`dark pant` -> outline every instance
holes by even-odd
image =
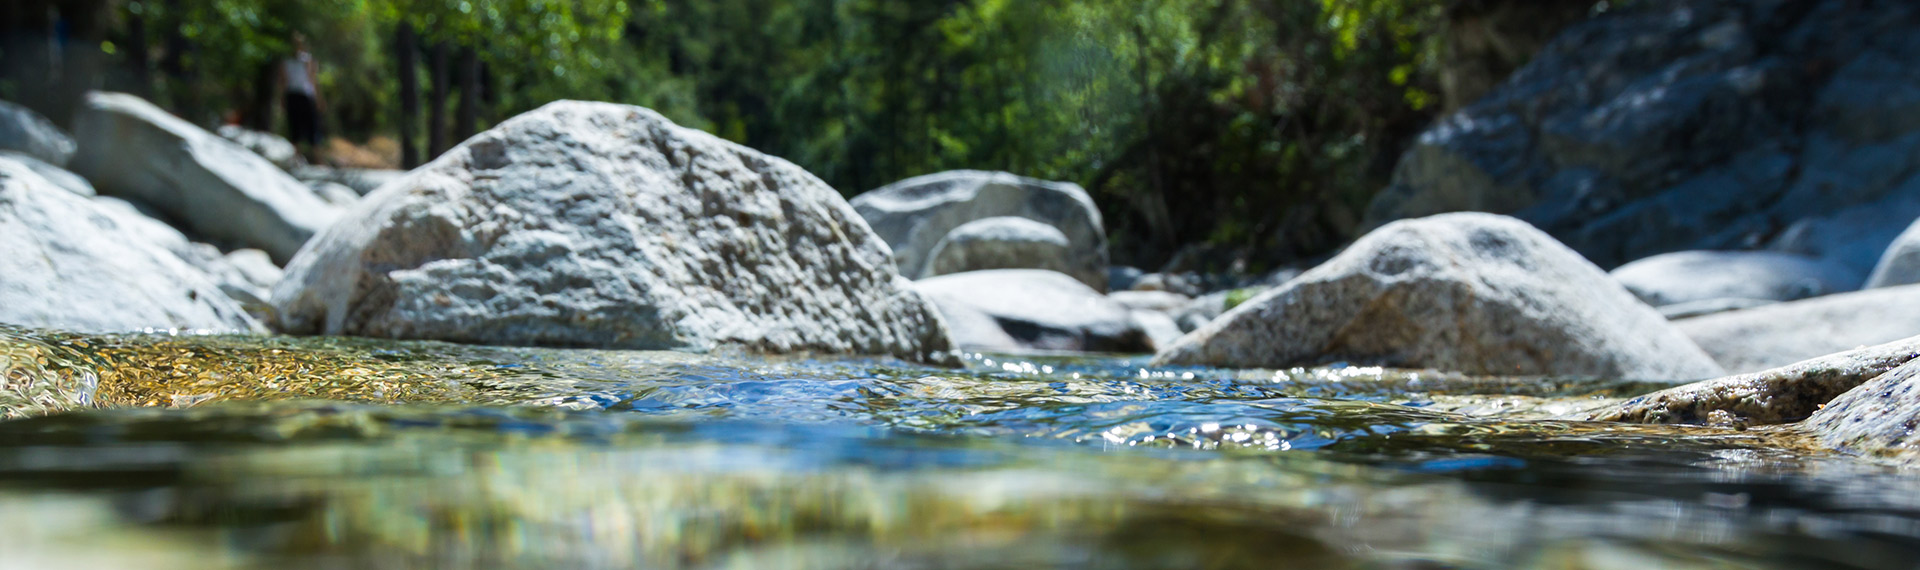
[[[319,116],[314,99],[308,95],[290,92],[285,95],[284,104],[292,142],[299,144],[317,145],[319,141]]]

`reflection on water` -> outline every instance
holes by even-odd
[[[1920,479],[1894,469],[1800,450],[1792,432],[1562,422],[1545,417],[1649,389],[1601,381],[1520,381],[1350,367],[1275,372],[1142,368],[1140,360],[971,356],[967,371],[920,368],[889,361],[778,360],[634,352],[482,348],[431,343],[230,337],[84,337],[0,330],[0,408],[19,418],[0,425],[0,568],[851,567],[1382,568],[1911,567],[1920,546]]]

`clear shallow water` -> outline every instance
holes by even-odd
[[[1871,464],[1802,451],[1784,429],[1735,431],[1554,421],[1545,418],[1649,390],[1650,386],[1601,381],[1504,380],[1361,368],[1272,371],[1141,368],[1139,360],[971,356],[968,370],[929,369],[885,361],[778,360],[635,352],[492,348],[345,339],[156,336],[94,337],[0,329],[0,409],[19,418],[0,423],[0,568],[377,568],[455,567],[930,568],[1072,567],[1633,568],[1655,567],[1909,568],[1920,556],[1920,478]]]

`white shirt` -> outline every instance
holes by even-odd
[[[283,61],[283,73],[286,79],[286,88],[289,93],[297,93],[311,97],[316,94],[316,88],[311,79],[308,72],[308,67],[312,59],[308,52],[302,51],[296,53],[294,57]]]

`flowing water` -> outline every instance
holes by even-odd
[[[1145,368],[1143,358],[969,355],[966,370],[924,368],[894,361],[713,356],[644,352],[476,347],[427,342],[164,335],[94,336],[0,328],[0,432],[0,568],[993,568],[1020,567],[1177,568],[1912,568],[1920,553],[1920,478],[1887,466],[1805,450],[1789,428],[1728,430],[1571,422],[1551,419],[1657,387],[1600,380],[1497,379],[1356,367],[1260,371]]]

